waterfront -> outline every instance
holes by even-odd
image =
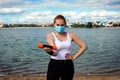
[[[54,28],[1,28],[0,31],[0,75],[44,75],[46,74],[47,66],[49,59],[49,55],[46,54],[43,49],[38,49],[37,46],[38,43],[46,43],[46,38],[47,34],[52,32],[53,30],[54,32]],[[80,37],[87,43],[88,47],[88,49],[81,57],[74,61],[75,65],[75,73],[78,74],[83,75],[81,74],[92,75],[104,75],[111,74],[109,75],[116,74],[120,74],[120,54],[119,56],[120,50],[120,28],[81,28],[74,28],[70,29],[67,29],[67,30],[75,33]],[[73,43],[72,42],[73,46],[72,52],[73,54],[78,51],[78,46],[77,46]]]

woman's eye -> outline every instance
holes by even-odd
[[[64,26],[64,24],[59,25],[61,24],[59,24],[55,24],[58,26]]]
[[[59,26],[59,24],[56,25]]]

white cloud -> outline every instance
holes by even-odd
[[[120,13],[119,12],[115,12],[111,11],[112,12],[108,11],[94,11],[90,13],[91,16],[96,17],[115,17],[115,16],[119,17],[120,15]]]
[[[80,12],[80,13],[75,11],[71,11],[67,12],[68,11],[64,12],[61,12],[59,13],[63,15],[67,18],[65,19],[69,19],[70,22],[74,22],[85,21],[99,21],[97,20],[106,21],[112,21],[119,17],[120,17],[120,13],[119,12],[115,12],[101,11],[84,12]],[[21,16],[23,17],[18,17],[18,18],[14,16],[14,17],[7,19],[9,20],[3,20],[8,22],[11,23],[40,23],[38,24],[43,23],[53,23],[53,20],[56,15],[58,15],[58,14],[57,12],[53,14],[51,11],[47,11],[43,12],[35,12],[25,13]],[[120,21],[120,20],[116,19],[119,21]]]
[[[68,2],[66,1],[64,2],[56,0],[44,0],[41,2],[42,1],[32,2],[28,0],[4,0],[0,2],[0,8],[14,8],[12,7],[16,8],[14,7],[20,8],[25,10],[26,8],[26,10],[31,9],[47,10],[52,9],[57,9],[55,10],[59,9],[57,10],[61,9],[60,10],[64,9],[69,10],[118,10],[120,9],[120,5],[118,5],[120,2],[119,0],[76,0],[72,2]]]
[[[4,4],[4,5],[9,3],[9,4],[14,2],[15,3],[19,2],[20,1],[22,0],[2,0],[4,1],[0,1],[0,4]]]
[[[0,13],[19,13],[25,11],[23,9],[19,8],[2,8],[1,10],[0,8]]]
[[[44,22],[53,22],[53,19],[56,15],[61,14],[63,15],[72,22],[76,22],[76,21],[88,19],[87,20],[93,19],[96,20],[98,19],[99,20],[105,19],[107,20],[108,18],[112,20],[118,19],[120,16],[120,11],[119,13],[120,5],[117,4],[120,2],[119,0],[86,0],[76,0],[71,3],[72,2],[66,2],[68,1],[63,2],[56,0],[42,0],[42,2],[38,0],[36,1],[38,2],[32,2],[28,0],[4,0],[0,2],[0,16],[2,16],[4,13],[4,16],[9,15],[11,16],[7,18],[1,17],[1,23],[2,22],[10,22],[11,20],[11,23],[16,21],[17,22],[21,23],[24,22],[30,23],[33,22],[43,23]],[[16,14],[14,13],[20,13],[15,15],[18,15],[16,16],[10,14]],[[16,17],[19,16],[21,17]],[[109,10],[111,11],[108,11]]]

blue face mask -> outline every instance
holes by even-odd
[[[61,33],[63,33],[65,30],[65,26],[55,26],[55,28],[56,32]]]

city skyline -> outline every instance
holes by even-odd
[[[71,22],[88,21],[120,21],[120,1],[118,0],[83,0],[5,0],[0,2],[0,23],[10,24],[19,23],[35,23],[39,24],[44,23],[52,23],[55,16],[59,14],[61,14],[65,16],[67,20],[69,20]]]

